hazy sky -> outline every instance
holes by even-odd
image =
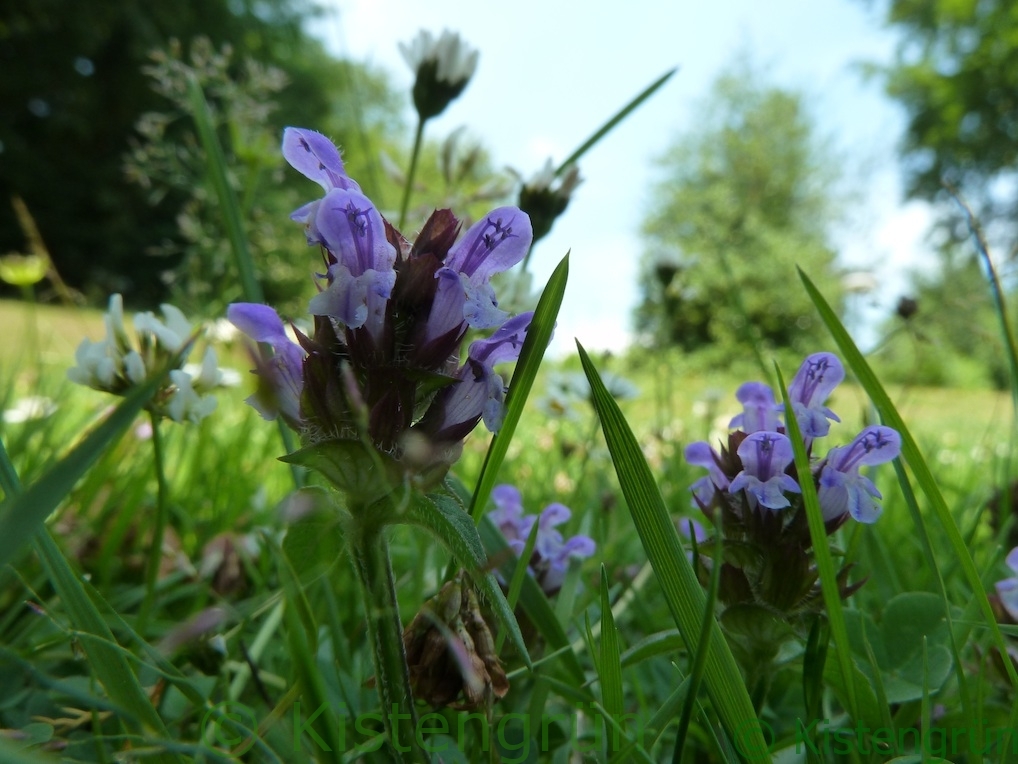
[[[902,113],[882,94],[879,81],[867,82],[859,70],[863,62],[890,62],[898,38],[881,25],[880,4],[857,0],[716,0],[712,2],[573,2],[525,0],[497,4],[480,0],[329,0],[334,11],[315,28],[333,52],[379,65],[392,73],[394,82],[409,88],[413,77],[399,54],[397,42],[411,39],[420,28],[455,30],[482,52],[477,73],[461,97],[440,117],[428,123],[428,136],[439,139],[463,124],[491,150],[496,165],[513,167],[530,176],[550,157],[561,161],[634,95],[672,66],[680,69],[668,84],[585,157],[580,168],[585,180],[550,235],[537,248],[531,263],[537,283],[543,283],[566,250],[572,250],[570,281],[556,334],[555,350],[570,353],[574,335],[589,348],[621,348],[629,340],[637,291],[637,268],[641,250],[639,228],[656,174],[654,163],[681,131],[696,126],[696,108],[718,74],[745,52],[765,70],[767,81],[805,91],[821,132],[830,136],[842,155],[847,189],[857,197],[846,222],[831,236],[846,265],[872,269],[882,285],[875,297],[887,311],[904,288],[903,269],[927,259],[921,243],[929,218],[924,204],[901,204],[900,173],[895,148],[903,127]]]

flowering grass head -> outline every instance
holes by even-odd
[[[789,414],[776,400],[772,388],[760,382],[746,382],[736,393],[744,411],[732,419],[727,443],[716,448],[705,442],[690,443],[684,452],[688,463],[707,469],[707,474],[692,485],[693,502],[720,528],[721,540],[707,539],[700,545],[701,577],[706,581],[717,545],[725,548],[719,598],[726,607],[752,608],[789,618],[821,611],[823,604],[802,495],[802,480],[811,480],[817,492],[827,533],[831,534],[849,519],[873,524],[880,515],[880,493],[860,468],[879,465],[895,458],[901,450],[898,432],[886,426],[868,426],[847,445],[831,448],[823,457],[817,455],[819,439],[828,436],[831,422],[841,420],[824,404],[845,373],[840,360],[831,353],[816,353],[806,358],[788,389],[793,411],[811,461],[810,475],[800,476],[793,461],[793,448],[782,419]],[[861,584],[848,585],[849,565],[837,574],[843,596],[847,596]]]
[[[228,319],[267,350],[256,362],[260,388],[249,401],[267,418],[279,416],[300,434],[309,466],[332,465],[323,471],[338,487],[349,492],[357,487],[334,466],[348,460],[374,473],[381,462],[385,478],[368,492],[381,494],[408,479],[425,489],[439,481],[459,453],[462,440],[481,420],[492,433],[500,428],[506,384],[494,367],[519,356],[533,313],[512,317],[500,310],[490,278],[522,261],[533,239],[529,218],[514,206],[495,209],[464,232],[451,210],[435,210],[412,242],[395,229],[347,175],[337,148],[323,136],[307,129],[287,128],[282,152],[292,166],[322,187],[326,195],[301,207],[291,217],[303,224],[309,244],[319,246],[323,258],[318,292],[308,303],[313,325],[308,334],[293,330],[292,338],[278,314],[269,306],[243,303],[230,306]],[[494,330],[471,343],[461,358],[464,339],[469,329]]]

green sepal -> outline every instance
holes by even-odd
[[[403,483],[399,466],[395,461],[382,454],[371,452],[358,440],[331,440],[303,448],[278,458],[283,462],[302,466],[318,472],[333,486],[346,496],[350,506],[366,506],[377,502],[390,494]]]

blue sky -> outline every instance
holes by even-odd
[[[463,124],[486,144],[498,166],[510,166],[529,176],[549,158],[562,160],[631,97],[672,66],[680,70],[658,94],[592,150],[580,164],[585,181],[550,235],[536,249],[532,262],[536,283],[543,283],[566,250],[572,250],[570,279],[553,350],[570,353],[574,335],[590,349],[621,348],[630,340],[632,311],[638,299],[637,271],[641,250],[639,229],[656,175],[654,163],[680,132],[696,126],[697,106],[716,77],[744,52],[765,71],[766,81],[806,92],[820,131],[840,150],[846,190],[855,198],[844,221],[831,235],[846,266],[871,269],[882,286],[863,302],[870,321],[888,311],[905,288],[905,269],[931,261],[922,241],[931,216],[925,204],[902,204],[899,165],[895,151],[905,121],[899,109],[883,95],[879,81],[866,81],[859,69],[863,62],[890,62],[898,37],[881,25],[881,4],[855,0],[718,0],[712,2],[589,1],[585,3],[527,0],[497,4],[480,0],[329,0],[331,11],[315,28],[332,52],[372,63],[390,71],[396,84],[412,86],[411,74],[398,52],[397,42],[411,39],[419,29],[453,29],[482,52],[477,73],[461,97],[427,127],[431,137],[442,137]]]

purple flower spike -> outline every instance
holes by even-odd
[[[234,303],[229,306],[227,313],[228,320],[255,341],[266,343],[272,347],[274,354],[260,370],[272,393],[268,400],[257,393],[246,400],[266,419],[275,419],[278,413],[291,422],[299,421],[300,398],[303,387],[303,370],[304,350],[287,336],[282,321],[274,309],[266,305],[247,303]]]
[[[451,250],[443,268],[436,275],[448,270],[458,274],[465,294],[464,319],[474,328],[490,328],[505,320],[506,314],[498,308],[493,289],[488,282],[493,275],[507,270],[522,260],[532,243],[533,233],[530,218],[516,207],[502,207],[494,210],[471,227],[460,242]]]
[[[358,185],[346,175],[340,153],[334,144],[323,135],[317,132],[301,128],[287,127],[284,131],[282,151],[284,157],[292,167],[323,187],[326,192],[336,188],[359,190]]]
[[[996,591],[1002,605],[1012,619],[1018,624],[1018,577],[1011,577],[1000,581],[995,584]],[[1010,551],[1005,560],[1005,565],[1018,576],[1018,546]]]
[[[798,424],[807,444],[814,438],[826,436],[829,432],[830,424],[828,420],[841,421],[838,417],[823,404],[837,385],[843,380],[845,375],[844,368],[837,356],[826,351],[808,356],[789,385],[788,392]]]
[[[786,436],[776,432],[761,431],[749,435],[740,445],[737,452],[743,464],[744,470],[738,474],[729,487],[729,493],[733,494],[743,489],[762,506],[775,510],[790,506],[788,499],[784,496],[784,492],[801,493],[800,489],[795,480],[783,471],[793,459],[793,452],[791,443]]]
[[[707,443],[702,441],[689,444],[686,448],[684,454],[686,461],[691,465],[703,467],[709,469],[709,475],[701,478],[690,487],[694,497],[692,505],[706,507],[710,505],[717,490],[724,490],[728,488],[730,482],[719,466],[720,455]]]
[[[744,412],[733,418],[729,424],[729,428],[740,428],[748,434],[764,430],[771,431],[776,431],[780,422],[773,392],[769,386],[760,382],[747,382],[740,386],[736,393],[736,397],[744,407]]]
[[[825,461],[820,478],[819,498],[825,521],[837,518],[847,512],[857,521],[869,524],[875,522],[881,514],[881,508],[877,502],[882,496],[869,479],[859,474],[859,467],[877,465],[890,461],[900,454],[900,435],[894,429],[884,426],[871,426],[866,428],[848,446],[832,448]]]

